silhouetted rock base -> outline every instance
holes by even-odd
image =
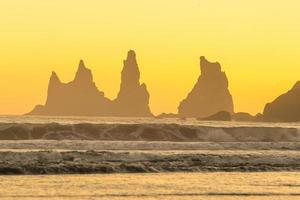
[[[201,120],[206,121],[229,121],[233,120],[231,118],[231,114],[229,112],[225,111],[220,111],[222,112],[219,112],[215,114],[205,118],[196,118],[201,121]]]
[[[170,172],[199,172],[204,171],[213,172],[217,171],[236,172],[282,171],[300,171],[300,152],[286,152],[282,153],[270,152],[238,152],[212,152],[202,151],[190,152],[116,152],[109,151],[97,152],[96,151],[68,152],[42,151],[44,152],[0,152],[0,174],[5,175],[30,174],[77,174],[100,173],[147,173]]]
[[[173,113],[162,113],[158,115],[155,117],[160,119],[163,118],[179,118],[181,117],[177,114]]]

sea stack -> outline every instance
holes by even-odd
[[[46,103],[44,106],[40,105],[36,106],[33,111],[30,112],[29,115],[47,115],[54,116],[52,115],[61,116],[98,116],[107,115],[109,112],[110,100],[105,97],[103,92],[99,91],[95,84],[93,80],[93,76],[91,70],[85,67],[84,62],[81,60],[79,64],[77,72],[75,76],[74,80],[68,83],[62,83],[55,72],[52,73],[49,83],[48,88],[48,93]]]
[[[153,116],[150,110],[149,103],[149,94],[147,88],[145,84],[140,84],[140,73],[136,58],[136,53],[132,50],[130,50],[127,55],[127,59],[123,63],[124,66],[121,75],[121,81],[120,90],[117,97],[114,101],[113,104],[114,116],[135,117],[151,117]]]
[[[208,61],[204,56],[200,57],[200,63],[201,75],[198,80],[198,81],[192,90],[188,95],[186,99],[181,102],[178,108],[178,112],[181,117],[189,117],[204,118],[215,114],[221,111],[226,111],[233,115],[234,109],[233,100],[228,88],[228,81],[227,77],[225,73],[221,71],[221,65],[217,62],[213,63]]]
[[[286,93],[281,95],[272,102],[267,104],[264,109],[264,113],[263,114],[264,120],[268,121],[283,122],[296,122],[300,121],[300,81],[298,81],[293,87],[293,88]]]

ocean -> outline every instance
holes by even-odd
[[[300,128],[300,122],[288,123],[284,123],[262,122],[239,122],[233,121],[229,122],[215,121],[200,121],[196,119],[192,118],[183,119],[175,118],[147,118],[113,117],[90,117],[68,116],[37,116],[15,115],[0,115],[0,123],[17,123],[44,124],[50,123],[69,124],[77,124],[81,123],[96,124],[167,124],[190,125],[200,126],[223,127],[271,127],[294,128]]]
[[[71,151],[95,150],[95,161],[92,157],[89,162],[94,163],[100,155],[108,153],[117,156],[120,150],[125,151],[124,155],[146,154],[148,152],[137,152],[145,149],[154,155],[166,154],[167,150],[173,153],[180,150],[186,157],[190,150],[203,156],[208,156],[210,161],[220,163],[220,155],[231,155],[235,156],[234,160],[228,158],[231,162],[244,163],[243,159],[249,159],[248,164],[254,162],[253,166],[260,165],[270,164],[271,167],[275,163],[282,165],[281,159],[289,159],[289,162],[299,164],[299,141],[300,123],[279,123],[227,122],[198,121],[194,119],[168,119],[146,118],[114,118],[92,117],[47,117],[25,116],[0,116],[0,130],[10,130],[6,133],[17,133],[24,129],[8,128],[21,125],[26,130],[39,124],[47,129],[51,129],[45,138],[53,134],[53,126],[43,125],[44,124],[58,123],[63,125],[86,124],[91,124],[92,130],[89,126],[84,129],[76,126],[69,130],[81,131],[98,131],[101,137],[103,127],[115,131],[123,130],[136,139],[138,134],[142,135],[141,141],[127,141],[77,140],[63,140],[63,133],[58,133],[59,127],[54,129],[55,134],[61,134],[58,140],[4,140],[0,142],[1,155],[10,162],[25,162],[25,154],[21,156],[17,152],[46,151],[44,161],[53,162],[60,153],[55,152],[65,150]],[[291,199],[296,200],[300,199],[300,172],[296,171],[292,172],[281,170],[277,172],[180,172],[145,173],[141,174],[131,173],[64,175],[36,175],[0,176],[0,200],[7,200],[94,200],[98,199],[105,200],[152,200],[156,199],[167,200],[199,200],[203,199],[208,200],[287,200]],[[132,131],[131,128],[121,126],[130,124],[150,125],[164,133],[166,131],[151,125],[162,124],[167,124],[166,129],[177,131],[178,127],[173,125],[197,126],[198,135],[194,136],[201,141],[206,140],[200,137],[208,131],[207,142],[162,142],[144,141],[143,138],[150,139],[143,134],[150,130],[148,125],[144,130],[138,127]],[[256,141],[261,139],[262,134],[266,135],[262,139],[267,139],[271,142],[244,142],[243,138],[248,135],[253,135],[246,140]],[[227,138],[230,142],[213,142],[219,138]],[[180,169],[185,160],[174,161]],[[273,138],[274,134],[280,134],[287,137]],[[224,133],[235,136],[235,138],[228,139]],[[80,157],[73,162],[78,162],[79,158],[84,162],[85,157]],[[207,129],[202,127],[216,127],[216,130]],[[37,162],[33,160],[26,160],[29,164]],[[94,126],[93,124],[104,124],[108,126]],[[278,143],[274,140],[292,141]],[[183,130],[181,137],[189,132]],[[226,128],[222,132],[217,128]],[[240,137],[239,131],[245,131]],[[117,127],[111,126],[116,124],[122,125]],[[144,158],[140,156],[137,161]],[[66,165],[71,161],[66,160]],[[91,152],[87,152],[91,158]],[[129,158],[124,159],[127,163]],[[292,142],[294,138],[299,139]],[[37,157],[41,155],[34,153]],[[233,130],[227,128],[237,128]]]

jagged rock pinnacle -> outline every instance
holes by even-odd
[[[117,97],[114,101],[115,109],[116,116],[126,116],[145,117],[152,116],[149,106],[149,94],[145,84],[140,84],[140,73],[138,65],[136,59],[136,55],[134,51],[130,50],[127,54],[127,59],[123,61],[124,66],[121,75],[121,81],[120,90]]]
[[[178,108],[179,115],[183,117],[191,117],[204,118],[215,114],[221,111],[226,111],[232,114],[234,109],[233,108],[233,102],[232,97],[228,89],[228,81],[225,73],[221,71],[221,65],[217,62],[209,62],[204,56],[200,56],[200,63],[201,75],[198,80],[192,91],[188,94],[187,98],[181,102]]]
[[[83,60],[81,59],[79,63],[79,67],[78,68],[79,70],[86,69],[85,65]]]
[[[75,76],[74,82],[81,83],[83,83],[88,84],[93,83],[93,76],[91,70],[87,68],[86,67],[83,60],[80,60],[79,64],[78,69]]]
[[[60,80],[58,76],[55,71],[52,71],[51,78],[50,79],[51,81],[55,81],[60,82]]]
[[[201,56],[200,59],[200,63],[201,73],[204,74],[208,73],[213,74],[220,74],[221,72],[221,65],[217,62],[210,62],[203,56]]]
[[[134,50],[129,50],[127,56],[127,60],[135,60],[136,58],[136,54]]]
[[[140,83],[140,73],[138,65],[136,59],[136,55],[134,51],[133,50],[129,50],[127,54],[127,58],[128,59],[124,60],[123,65],[124,65],[121,73],[121,86],[120,93],[121,95],[123,91],[124,92],[133,88],[139,87]]]
[[[94,82],[91,70],[85,67],[84,62],[81,60],[79,63],[78,69],[74,80],[68,83],[61,83],[56,73],[52,72],[48,87],[48,91],[47,98],[45,105],[36,107],[33,111],[28,114],[34,115],[44,115],[67,116],[105,116],[110,114],[110,107],[111,101],[105,97],[103,92],[99,91]]]
[[[99,91],[94,82],[91,70],[86,67],[83,60],[80,60],[74,80],[68,83],[61,83],[56,73],[52,71],[52,73],[48,87],[48,93],[46,102],[44,106],[36,106],[33,111],[30,112],[29,115],[75,116],[107,116],[130,117],[148,117],[153,116],[149,107],[149,94],[145,84],[140,84],[140,74],[136,59],[136,55],[134,51],[130,50],[127,55],[122,72],[121,88],[118,97],[113,101],[106,98],[103,92]]]

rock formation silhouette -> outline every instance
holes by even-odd
[[[181,102],[178,108],[178,112],[180,116],[185,117],[189,117],[204,118],[215,114],[221,111],[226,111],[233,115],[234,109],[232,97],[228,89],[228,80],[225,73],[221,71],[221,66],[218,62],[212,63],[208,61],[202,56],[200,59],[201,76],[199,77],[198,81],[192,90],[188,95],[186,99]]]
[[[255,121],[256,118],[254,118],[256,117],[248,113],[244,112],[237,112],[239,113],[235,113],[232,115],[232,119],[235,121],[239,121],[248,122]]]
[[[68,116],[75,116],[79,115],[84,116],[92,116],[105,115],[109,113],[109,108],[111,103],[110,100],[105,97],[103,92],[99,91],[96,86],[93,80],[93,76],[91,70],[85,67],[84,62],[81,60],[76,74],[74,80],[68,83],[62,83],[55,72],[53,71],[49,82],[47,99],[45,106],[38,105],[28,115],[45,115]]]
[[[39,115],[62,116],[106,116],[147,117],[152,116],[149,106],[149,93],[147,92],[146,85],[139,82],[140,74],[136,60],[135,52],[131,50],[128,54],[127,60],[124,61],[124,67],[122,73],[121,87],[117,98],[113,101],[112,101],[105,97],[104,93],[98,90],[93,80],[93,76],[91,70],[85,67],[84,62],[81,60],[74,80],[68,83],[62,83],[55,72],[52,73],[49,83],[46,103],[44,106],[40,105],[36,106],[28,115]]]
[[[275,99],[273,102],[269,103],[265,106],[263,116],[264,116],[264,120],[270,121],[287,122],[293,122],[300,121],[300,81],[298,81],[293,87],[291,90]]]
[[[217,113],[207,117],[203,118],[197,118],[197,120],[202,121],[231,121],[232,119],[231,114],[229,112],[225,111],[221,111]]]
[[[149,117],[153,116],[150,110],[149,105],[149,97],[150,97],[145,84],[140,84],[140,73],[138,65],[136,59],[136,55],[134,51],[130,50],[127,55],[127,59],[124,62],[124,66],[121,75],[121,81],[120,90],[117,97],[113,102],[114,116],[135,117]]]
[[[179,118],[178,114],[172,113],[162,113],[154,117],[158,118],[156,119],[170,118]]]

